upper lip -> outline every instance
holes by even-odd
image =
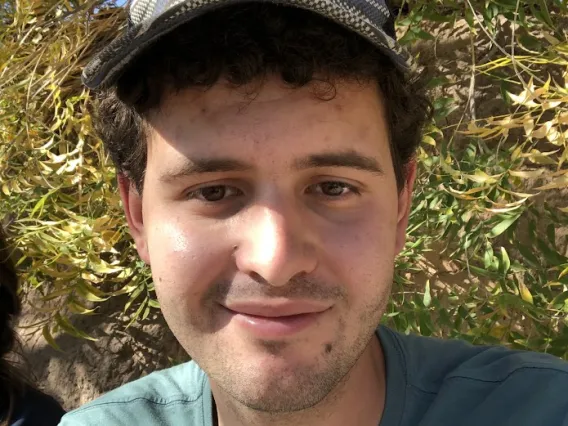
[[[254,301],[238,302],[223,304],[225,308],[236,313],[255,316],[273,318],[322,312],[330,308],[330,304],[316,301],[299,300],[295,301],[289,300],[272,300],[270,301]]]

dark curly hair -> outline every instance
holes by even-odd
[[[18,279],[16,274],[14,265],[11,259],[11,252],[2,229],[0,226],[0,400],[2,408],[8,412],[8,416],[4,420],[5,423],[13,410],[17,394],[23,391],[24,382],[23,378],[19,373],[5,357],[13,350],[16,341],[16,335],[13,326],[13,322],[19,315],[21,311],[21,304],[17,294],[18,288]]]
[[[149,112],[158,108],[165,93],[191,87],[209,88],[222,78],[237,87],[253,82],[260,82],[269,75],[280,75],[283,81],[293,87],[302,87],[313,81],[321,82],[316,95],[323,99],[334,98],[336,82],[353,81],[363,83],[376,82],[383,97],[390,134],[391,150],[398,188],[404,187],[405,166],[413,157],[421,138],[422,127],[431,115],[431,105],[423,94],[420,80],[415,76],[406,75],[397,69],[390,59],[364,38],[317,14],[301,9],[266,3],[247,3],[221,8],[195,19],[164,36],[136,59],[125,71],[114,86],[100,93],[96,110],[94,124],[119,172],[128,176],[141,194],[146,166],[146,132],[145,123]]]

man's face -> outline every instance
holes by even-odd
[[[413,170],[411,166],[406,190],[397,192],[381,98],[375,86],[352,83],[339,84],[335,99],[323,101],[314,97],[313,88],[288,89],[275,78],[267,81],[255,96],[220,83],[209,90],[186,90],[166,98],[149,120],[148,157],[142,198],[124,181],[121,187],[129,221],[141,257],[151,265],[158,298],[169,326],[188,353],[209,375],[212,385],[249,407],[270,412],[295,411],[317,404],[341,381],[367,347],[386,305],[393,275],[394,257],[403,245]]]

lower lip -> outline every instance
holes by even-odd
[[[310,313],[280,317],[263,317],[244,314],[228,310],[232,317],[232,321],[255,335],[256,337],[266,339],[275,339],[288,337],[297,334],[315,324],[324,312]]]

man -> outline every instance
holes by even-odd
[[[378,326],[389,297],[395,257],[404,244],[416,166],[413,156],[431,109],[414,81],[409,60],[396,43],[392,18],[383,0],[302,0],[271,2],[133,0],[128,34],[102,51],[86,69],[83,78],[88,87],[101,90],[95,124],[120,173],[119,185],[127,219],[141,258],[151,266],[158,298],[167,322],[193,361],[146,377],[122,387],[64,417],[62,425],[338,425],[568,425],[568,367],[550,356],[402,335]]]

